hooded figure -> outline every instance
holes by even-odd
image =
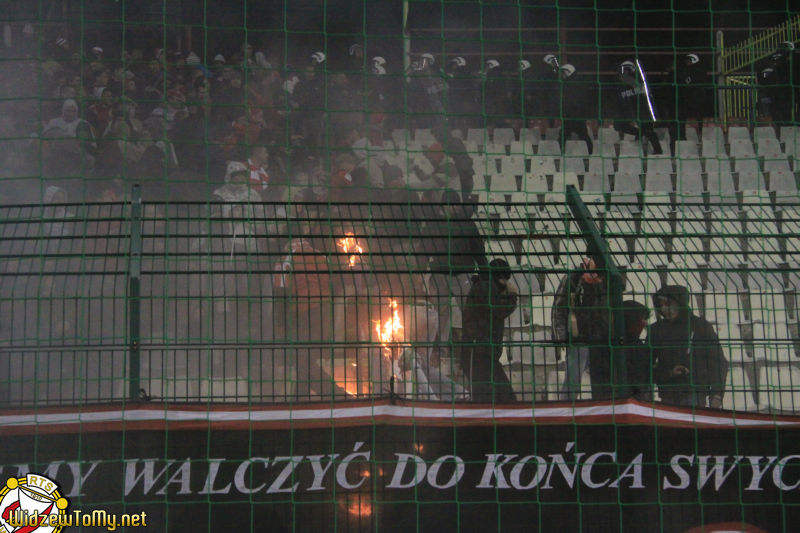
[[[494,259],[484,271],[473,279],[472,287],[467,297],[463,313],[463,341],[462,366],[471,383],[472,401],[506,403],[515,401],[513,389],[500,361],[503,350],[503,341],[505,320],[516,309],[518,291],[511,279],[511,268],[504,259]]]
[[[654,380],[658,387],[661,398],[664,402],[691,407],[721,407],[728,367],[718,338],[711,324],[704,319],[693,314],[689,304],[689,291],[683,286],[669,285],[661,288],[653,295],[654,305],[659,320],[650,328],[649,342],[655,363]]]

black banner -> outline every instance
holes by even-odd
[[[800,431],[794,427],[668,427],[662,424],[560,423],[456,424],[409,419],[338,427],[334,423],[270,428],[221,428],[211,422],[192,428],[137,429],[134,424],[124,430],[5,435],[2,439],[2,480],[34,471],[57,481],[71,508],[146,514],[150,531],[466,531],[677,531],[687,531],[702,525],[735,523],[736,531],[800,531]]]

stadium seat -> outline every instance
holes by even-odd
[[[800,413],[800,392],[798,384],[800,380],[800,371],[795,364],[782,364],[780,365],[764,365],[760,367],[758,377],[759,404],[761,408],[770,412]],[[772,351],[779,351],[779,347],[772,347]]]
[[[535,128],[524,128],[520,130],[520,135],[519,142],[527,146],[538,145],[541,138],[539,130]]]
[[[534,152],[533,144],[527,141],[515,141],[510,144],[509,154],[527,157],[534,155],[535,151]]]
[[[511,128],[495,128],[494,130],[492,139],[495,144],[508,146],[515,141],[514,130]]]
[[[469,128],[467,131],[467,140],[474,143],[479,146],[484,146],[490,142],[490,138],[485,130],[481,128]]]
[[[749,142],[751,139],[749,130],[747,127],[739,126],[732,126],[728,128],[728,140],[729,144],[733,145],[734,140],[746,140]]]
[[[430,129],[425,128],[421,128],[414,131],[414,140],[423,146],[429,146],[437,141],[432,134]]]
[[[729,372],[726,381],[725,393],[723,397],[723,403],[722,408],[727,410],[746,411],[756,411],[758,407],[753,396],[753,388],[747,373],[742,365],[734,364],[729,367]],[[726,351],[724,347],[722,351]]]
[[[748,139],[735,139],[730,142],[730,156],[736,158],[755,158],[755,153],[752,142]]]
[[[774,137],[772,138],[765,138],[757,143],[757,155],[768,158],[776,158],[781,157],[785,159],[784,153],[781,149],[780,142]]]
[[[775,130],[772,126],[758,126],[754,128],[754,134],[753,139],[756,144],[759,145],[763,142],[773,140],[778,141]]]
[[[545,155],[548,156],[561,157],[561,148],[560,144],[558,140],[551,140],[549,139],[540,141],[537,154],[541,156]]]

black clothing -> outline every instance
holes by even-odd
[[[590,99],[588,85],[576,79],[574,74],[561,81],[562,109],[562,125],[560,136],[562,152],[564,151],[566,141],[573,132],[586,143],[589,155],[593,153],[593,143],[586,124],[587,117],[589,116],[587,103]]]
[[[614,128],[618,131],[633,135],[638,139],[643,135],[650,141],[655,155],[663,153],[659,140],[654,131],[655,114],[654,103],[648,96],[642,84],[636,83],[635,85],[621,84],[618,89],[617,94],[620,120],[615,121]]]
[[[513,402],[515,398],[509,379],[499,361],[502,354],[505,319],[514,311],[517,305],[517,295],[506,291],[490,278],[480,278],[475,276],[462,313],[462,338],[463,342],[462,365],[471,380],[472,400],[484,402]]]
[[[458,215],[450,220],[443,218],[432,222],[426,225],[420,244],[430,258],[430,268],[432,272],[444,272],[454,275],[466,273],[473,273],[476,269],[488,264],[485,253],[484,239],[474,222],[462,215]]]
[[[554,341],[589,345],[589,366],[593,400],[611,398],[611,382],[609,336],[609,305],[605,281],[590,283],[583,279],[584,271],[575,271],[564,277],[560,283],[555,296],[551,317]],[[569,325],[570,312],[576,316],[578,334],[575,338],[570,334]]]
[[[682,309],[677,319],[672,321],[659,320],[650,329],[649,342],[655,362],[654,381],[658,386],[661,399],[666,402],[691,406],[691,398],[696,395],[701,406],[705,406],[708,396],[723,396],[728,367],[721,345],[712,325],[703,318],[693,315],[688,303],[688,292],[684,287],[672,286],[665,286],[655,294],[655,298],[666,297],[676,300]],[[688,375],[671,375],[676,365],[682,365],[690,371]]]

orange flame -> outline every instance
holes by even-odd
[[[355,266],[356,262],[358,256],[363,253],[363,249],[354,237],[352,232],[348,232],[345,237],[338,241],[338,246],[342,248],[343,253],[355,253],[356,255],[351,255],[349,259],[349,265],[351,268]]]
[[[380,321],[375,321],[378,337],[384,347],[389,343],[402,340],[400,333],[400,331],[404,329],[400,319],[397,301],[393,299],[389,299],[389,306],[392,311],[392,315],[390,319],[386,320],[382,325]]]

